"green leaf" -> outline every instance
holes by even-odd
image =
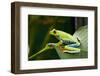
[[[78,38],[81,44],[81,48],[83,51],[87,51],[88,49],[88,27],[86,26],[82,26],[84,27],[81,27],[75,32],[73,36]]]
[[[56,51],[61,59],[67,59],[80,58],[87,58],[88,54],[88,41],[87,43],[88,39],[87,36],[88,38],[87,26],[82,26],[84,27],[81,27],[75,32],[73,36],[76,37],[78,37],[79,41],[80,39],[81,47],[80,45],[81,52],[76,54],[71,54],[65,53],[60,50],[58,49],[60,48],[55,47]]]

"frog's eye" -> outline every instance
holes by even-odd
[[[56,34],[56,30],[52,31],[55,33],[53,34]]]

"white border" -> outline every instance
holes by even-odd
[[[90,10],[92,11],[88,10],[80,10],[65,9],[49,8],[33,7],[21,7],[20,10],[20,15],[21,19],[20,24],[20,45],[21,43],[20,48],[21,46],[20,51],[20,68],[21,70],[30,69],[36,69],[51,68],[69,67],[82,66],[94,65],[94,11]],[[39,15],[50,15],[54,16],[52,15],[57,16],[72,16],[76,17],[74,16],[83,17],[88,17],[88,58],[84,59],[72,59],[56,60],[52,60],[36,61],[28,61],[28,14]]]

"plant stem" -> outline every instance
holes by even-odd
[[[45,48],[41,50],[35,54],[33,54],[33,55],[28,58],[31,59],[43,52],[48,49],[46,46]]]

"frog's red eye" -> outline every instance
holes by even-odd
[[[53,31],[55,35],[56,33],[55,29],[54,31]]]

